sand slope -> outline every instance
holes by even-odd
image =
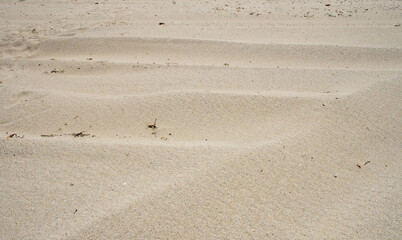
[[[398,239],[401,235],[401,205],[402,75],[402,33],[399,1],[355,1],[351,3],[308,1],[304,4],[285,1],[228,3],[223,1],[208,2],[176,1],[95,2],[89,1],[52,3],[27,1],[0,3],[2,12],[0,58],[0,238],[5,239],[360,239]]]

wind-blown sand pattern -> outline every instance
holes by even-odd
[[[400,1],[263,1],[57,1],[7,1],[0,2],[0,137],[0,239],[399,239],[402,235],[401,187],[402,97],[402,18]]]

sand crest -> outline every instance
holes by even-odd
[[[6,1],[0,2],[0,239],[399,239],[402,234],[401,190],[402,92],[402,19],[400,1],[268,1],[100,1]]]

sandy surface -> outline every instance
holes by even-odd
[[[402,1],[334,1],[278,1],[197,1],[99,0],[87,1],[3,0],[0,7],[0,239],[398,239],[402,237],[402,147]]]

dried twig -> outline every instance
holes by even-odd
[[[83,132],[75,133],[70,134],[75,137],[83,137],[91,135],[89,134],[83,133],[86,131],[81,131]]]
[[[156,123],[157,119],[155,119],[154,124],[150,124],[149,123],[148,128],[150,128],[154,131],[153,132],[152,134],[156,134],[156,130],[157,128]]]
[[[61,134],[57,135],[58,134],[42,134],[41,137],[50,137],[63,136]]]

